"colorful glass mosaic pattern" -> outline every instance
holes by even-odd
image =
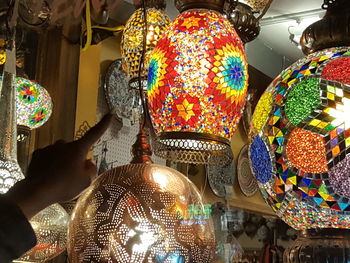
[[[143,39],[145,26],[144,19],[144,13],[142,8],[136,10],[126,23],[122,38],[121,48],[122,58],[124,59],[126,72],[131,79],[138,77],[139,68],[143,45]],[[160,38],[167,28],[171,21],[170,19],[164,11],[152,8],[147,8],[146,14],[147,18],[147,22],[146,51],[144,61],[142,76],[147,78],[149,64],[151,53]]]
[[[249,134],[253,134],[259,132],[266,123],[268,119],[270,111],[271,111],[272,107],[273,98],[272,96],[272,92],[268,92],[266,91],[262,96],[257,104],[252,117],[252,122]]]
[[[297,125],[307,117],[319,106],[321,102],[320,93],[319,83],[319,79],[308,78],[301,81],[295,85],[295,86],[288,95],[285,107],[286,116],[292,124]]]
[[[250,148],[250,159],[252,166],[252,170],[258,180],[261,190],[266,201],[281,218],[291,226],[297,229],[324,228],[350,228],[350,140],[350,48],[333,48],[314,53],[300,60],[282,72],[270,85],[261,100],[268,105],[264,107],[269,113],[261,112],[263,126],[252,133],[253,138]],[[265,182],[261,179],[261,175],[268,163],[271,163],[272,178]],[[273,98],[270,106],[265,101],[265,96]],[[256,142],[263,142],[266,147],[260,145]]]
[[[229,139],[235,130],[241,117],[246,98],[248,81],[247,66],[243,44],[229,21],[217,12],[206,10],[191,10],[180,14],[170,26],[169,29],[159,41],[153,53],[150,64],[148,79],[148,100],[152,121],[156,132],[181,132],[185,131],[212,134]]]
[[[32,81],[22,78],[16,78],[17,88],[17,97],[16,101],[17,109],[17,124],[28,127],[31,129],[37,128],[43,125],[49,118],[52,112],[52,103],[51,98],[49,94],[43,87],[36,83]]]
[[[272,168],[271,158],[269,152],[265,143],[259,136],[256,136],[249,148],[250,152],[250,157],[252,161],[252,167],[257,180],[261,183],[264,184],[268,182],[272,176],[273,173]]]

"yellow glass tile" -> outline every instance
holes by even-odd
[[[345,141],[346,146],[347,148],[350,144],[350,138],[346,138]]]
[[[313,119],[309,124],[316,127],[317,125],[318,127],[318,125],[321,121],[317,119]]]
[[[334,94],[332,93],[327,92],[327,98],[331,100],[334,100]]]
[[[316,126],[322,129],[326,127],[326,126],[329,124],[325,122],[321,122]]]

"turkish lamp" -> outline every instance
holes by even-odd
[[[52,113],[52,101],[50,96],[47,90],[36,82],[20,77],[15,77],[16,101],[16,111],[18,130],[18,134],[17,139],[20,141],[24,141],[30,135],[30,130],[38,128],[42,126],[50,117]]]
[[[68,255],[71,262],[113,262],[126,263],[133,262],[137,263],[152,262],[211,262],[215,245],[215,241],[212,222],[210,218],[203,216],[207,209],[204,205],[198,190],[190,180],[177,171],[167,167],[153,164],[150,157],[151,152],[146,135],[141,128],[132,150],[134,157],[130,164],[111,169],[98,177],[79,199],[73,211],[68,233]]]
[[[142,82],[141,82],[143,90],[147,91],[147,80],[148,70],[151,53],[160,38],[167,28],[171,21],[167,14],[164,12],[165,6],[164,0],[146,1],[147,32],[146,41],[146,48],[144,57],[141,62],[141,59],[143,47],[143,42],[146,26],[144,16],[144,10],[142,6],[136,5],[137,9],[127,21],[123,32],[121,44],[121,51],[123,62],[123,67],[130,79],[129,82],[129,86],[134,89],[138,89],[139,84],[138,77],[140,62],[143,63],[143,69],[141,73]]]
[[[176,162],[203,164],[227,164],[232,158],[230,140],[241,118],[247,95],[248,79],[247,65],[243,43],[230,23],[222,14],[215,10],[222,10],[224,1],[176,1],[177,6],[182,12],[169,27],[154,49],[150,63],[148,79],[148,104],[151,118],[157,137],[154,143],[154,151],[157,156]]]
[[[350,38],[346,32],[349,32],[349,12],[341,13],[348,8],[348,1],[338,1],[332,3],[338,7],[334,9],[328,9],[325,17],[307,28],[304,32],[304,37],[311,46],[302,50],[312,52],[306,57],[302,58],[286,69],[272,82],[263,94],[258,103],[254,112],[250,129],[251,141],[249,147],[249,155],[252,171],[257,181],[262,194],[266,201],[281,219],[294,229],[301,230],[337,228],[342,229],[350,229],[350,181],[349,177],[350,165],[350,121],[349,117],[350,101]]]
[[[46,208],[31,218],[30,223],[35,233],[37,240],[36,246],[31,249],[18,259],[13,262],[45,262],[56,257],[60,254],[66,250],[67,234],[67,229],[69,221],[69,216],[62,206],[58,204],[54,204]]]
[[[0,140],[0,194],[4,194],[18,181],[25,179],[17,161],[17,142],[16,138],[17,136],[16,115],[15,76],[15,68],[13,69],[10,65],[15,63],[15,49],[6,51],[7,59],[4,68],[3,76],[0,82],[3,85],[0,85],[0,115],[2,119],[0,123],[0,129],[1,133]]]

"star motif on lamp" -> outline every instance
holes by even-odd
[[[196,117],[200,112],[199,98],[188,96],[187,95],[184,99],[182,98],[175,100],[174,100],[176,107],[177,110],[174,111],[174,114],[182,118],[182,123],[183,121],[187,122],[192,118],[196,118]]]
[[[192,16],[190,17],[185,18],[182,24],[180,25],[186,27],[188,29],[192,27],[197,27],[199,26],[199,22],[201,19],[202,18]]]

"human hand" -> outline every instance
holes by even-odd
[[[87,154],[92,145],[101,137],[108,127],[112,119],[112,114],[107,114],[99,123],[88,131],[81,139],[67,143],[60,141],[43,149],[39,149],[34,152],[28,170],[26,178],[18,183],[6,193],[6,196],[18,205],[29,219],[38,212],[48,206],[55,203],[68,201],[78,196],[84,189],[90,185],[91,179],[97,175],[97,170],[95,164],[90,160],[86,159]]]

